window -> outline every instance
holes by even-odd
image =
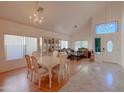
[[[96,34],[108,34],[112,33],[117,32],[118,28],[118,26],[117,21],[113,21],[115,22],[112,22],[101,24],[96,25]]]
[[[95,52],[99,54],[101,51],[101,38],[95,38]]]
[[[75,50],[78,50],[78,48],[88,48],[88,41],[76,41],[75,44]]]
[[[27,54],[31,55],[33,51],[37,51],[37,38],[27,37],[25,37],[26,49],[26,54]]]
[[[68,41],[65,41],[61,40],[61,49],[66,48],[68,48]]]
[[[108,52],[112,52],[113,48],[113,44],[111,40],[110,39],[107,43],[107,50]]]
[[[5,51],[6,60],[12,60],[16,59],[23,58],[24,55],[27,54],[31,54],[32,52],[37,50],[37,38],[26,37],[22,36],[10,35],[4,35],[4,39]]]
[[[24,47],[23,42],[24,44],[24,38],[21,36],[9,35],[5,35],[5,39],[4,37],[5,41],[5,47],[6,55],[6,59],[9,60],[21,58],[23,58],[24,51]]]

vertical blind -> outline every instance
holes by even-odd
[[[6,60],[11,60],[20,58],[24,58],[22,57],[26,54],[31,54],[32,52],[37,50],[37,38],[27,37],[22,36],[10,35],[4,35],[4,39],[5,51]]]
[[[23,56],[24,49],[23,42],[23,37],[19,36],[11,35],[5,35],[5,39],[4,37],[5,43],[5,48],[6,54],[5,52],[6,56],[6,59],[9,60],[18,58],[22,58]]]

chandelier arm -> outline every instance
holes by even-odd
[[[31,16],[29,16],[30,21],[34,22],[36,24],[41,24],[43,21],[43,16],[40,14],[43,12],[43,8],[40,6],[38,6],[38,1],[36,1],[35,10],[34,14]]]

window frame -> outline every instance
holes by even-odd
[[[68,41],[66,40],[61,40],[60,43],[60,47],[61,49],[66,48],[70,47],[68,45]],[[62,43],[65,43],[66,41],[67,45],[66,47],[63,47]]]
[[[119,26],[118,28],[119,24],[118,26],[118,22],[119,21],[116,20],[112,21],[101,23],[95,25],[95,34],[98,35],[103,35],[110,34],[118,32],[118,30]],[[97,31],[96,27],[99,25],[104,25],[102,24],[106,25],[110,23],[113,23],[114,21],[117,25],[116,24],[117,28],[116,29],[117,31],[113,32],[105,33],[97,33],[96,29]]]
[[[74,49],[77,50],[79,49],[76,49],[76,42],[79,42],[80,44],[80,49],[81,48],[88,48],[88,44],[89,44],[88,40],[81,40],[79,41],[80,40],[74,42]],[[81,47],[82,45],[81,44],[84,44],[81,42],[83,42],[86,41],[87,43],[87,47]]]

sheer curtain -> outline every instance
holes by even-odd
[[[38,48],[37,43],[37,38],[27,37],[25,37],[25,41],[26,49],[26,54],[27,54],[31,55],[33,51],[37,51],[37,46]]]
[[[4,41],[5,45],[5,49],[6,59],[9,60],[14,59],[23,58],[24,51],[24,47],[23,42],[24,44],[24,38],[22,36],[10,35],[5,35],[4,39],[6,39]]]
[[[37,51],[37,45],[38,47],[37,43],[38,45],[37,40],[37,38],[28,37],[13,35],[6,35],[8,34],[4,35],[4,42],[5,54],[6,60],[12,60],[16,59],[23,58],[24,55],[27,54],[31,55],[33,51]]]

